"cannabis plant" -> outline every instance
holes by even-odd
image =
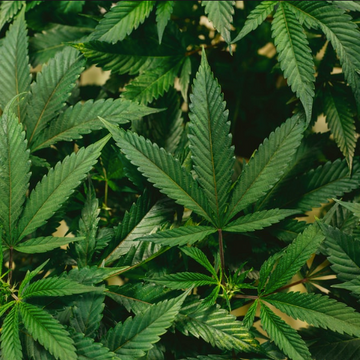
[[[24,359],[188,359],[356,359],[360,357],[359,207],[360,163],[356,148],[357,128],[356,116],[359,105],[360,36],[358,26],[358,1],[248,1],[242,5],[233,1],[90,1],[2,1],[0,5],[0,250],[0,357],[5,360]],[[84,71],[94,64],[112,73],[103,85],[83,85]],[[322,113],[332,134],[315,134],[311,127]],[[65,236],[55,235],[60,222],[68,227]],[[301,326],[290,320],[302,320]]]

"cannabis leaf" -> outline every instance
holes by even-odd
[[[4,242],[11,244],[15,235],[15,229],[17,221],[22,211],[22,207],[24,202],[30,176],[30,170],[29,151],[26,150],[27,144],[22,126],[11,109],[16,101],[16,97],[5,108],[0,120],[0,175],[1,179],[0,194],[0,202],[1,206],[0,215],[0,222],[5,232]]]
[[[308,123],[311,119],[314,92],[314,72],[314,64],[305,34],[302,28],[292,11],[287,7],[286,2],[279,2],[272,24],[272,34],[279,57],[280,66],[284,72],[284,76],[287,80],[288,84],[300,99],[304,107]]]
[[[31,192],[19,222],[17,234],[17,242],[27,235],[31,233],[46,222],[71,194],[90,170],[97,160],[103,147],[110,137],[105,138],[86,148],[81,148],[76,154],[74,153],[64,159],[63,162],[59,163],[49,171],[48,175],[43,178]]]
[[[121,1],[114,6],[104,17],[99,23],[91,37],[92,40],[96,39],[104,42],[115,43],[122,40],[141,24],[149,15],[155,3],[154,1],[139,1],[135,2],[131,1]]]
[[[226,42],[230,44],[231,40],[230,31],[231,25],[233,18],[235,1],[202,1],[201,5],[205,7],[205,12],[208,16],[209,20],[213,23],[214,27],[218,30]]]
[[[157,3],[156,15],[157,31],[158,31],[159,43],[161,44],[164,31],[167,24],[170,19],[173,9],[175,2],[173,1],[163,1]]]
[[[310,353],[305,343],[297,333],[297,332],[288,325],[279,317],[272,312],[268,306],[261,302],[261,313],[260,315],[262,324],[267,333],[271,336],[275,343],[285,354],[289,355],[291,359],[298,360],[311,359]]]
[[[194,337],[201,338],[212,345],[224,350],[230,350],[251,352],[260,352],[259,345],[246,328],[225,310],[216,305],[206,308],[197,302],[191,304],[183,306],[179,314],[176,319],[176,328],[186,335],[192,334]]]
[[[298,293],[291,292],[287,293],[279,293],[268,296],[263,299],[276,307],[280,310],[293,318],[302,320],[314,326],[326,328],[341,334],[345,333],[351,335],[359,336],[360,330],[359,324],[360,314],[354,312],[354,309],[346,306],[345,304],[338,302],[323,295],[306,293]]]
[[[232,170],[234,162],[234,150],[231,146],[231,135],[229,135],[230,123],[227,121],[228,113],[225,109],[225,105],[220,87],[214,78],[209,66],[204,52],[199,70],[194,81],[193,92],[190,96],[190,112],[189,141],[196,174],[215,217],[215,224],[221,227],[223,225],[221,220],[224,212],[227,200],[227,195],[231,181]]]
[[[25,10],[22,10],[10,27],[2,43],[2,50],[3,54],[0,60],[0,70],[2,74],[0,81],[0,105],[3,111],[4,111],[6,104],[8,103],[15,97],[16,107],[14,110],[19,122],[23,122],[27,111],[26,103],[27,102],[17,95],[22,94],[26,100],[30,87],[31,76],[30,73],[30,67],[28,63],[28,42],[25,18]],[[23,3],[15,1],[13,2],[2,2],[2,6],[7,3]]]
[[[27,137],[30,144],[35,140],[38,135],[46,126],[48,121],[52,119],[56,113],[60,111],[64,103],[69,96],[72,89],[84,66],[84,60],[79,55],[78,51],[67,46],[63,51],[59,53],[44,66],[41,72],[37,74],[36,82],[32,83],[31,88],[31,93],[28,105],[29,110],[24,121],[27,129]]]
[[[329,89],[323,94],[325,95],[324,102],[324,113],[328,124],[331,131],[334,136],[335,140],[344,156],[350,169],[352,169],[353,158],[356,144],[356,137],[355,124],[349,104],[343,94],[336,93],[333,89]]]
[[[148,308],[142,313],[133,318],[129,317],[124,323],[118,323],[114,328],[109,330],[105,337],[102,340],[103,344],[118,355],[125,360],[137,359],[145,355],[145,352],[151,349],[153,343],[159,341],[159,338],[173,322],[180,309],[181,305],[188,293],[188,291],[176,298],[158,303]]]

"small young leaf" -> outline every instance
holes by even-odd
[[[255,314],[259,303],[259,301],[257,298],[247,311],[245,315],[243,320],[243,324],[246,328],[250,329],[253,324],[255,318]]]
[[[81,217],[79,221],[79,230],[78,234],[84,237],[83,241],[75,243],[75,250],[77,254],[77,262],[79,267],[81,268],[91,263],[92,257],[95,251],[96,247],[96,237],[98,229],[98,224],[100,220],[99,215],[100,212],[99,205],[92,183],[89,180],[89,185],[86,200],[84,206],[82,210]]]
[[[195,247],[182,247],[181,250],[183,253],[192,258],[196,261],[212,274],[215,278],[216,280],[217,276],[216,271],[209,261],[205,254],[199,249]]]
[[[179,273],[166,275],[160,278],[151,278],[147,280],[160,285],[166,286],[172,289],[180,289],[189,288],[194,286],[196,287],[208,285],[217,285],[219,281],[211,277],[200,273],[184,272]]]
[[[49,259],[48,259],[34,270],[30,272],[28,270],[19,288],[18,294],[21,296],[24,289],[26,289],[26,288],[29,283],[34,277],[40,273],[40,272],[45,266],[48,263]]]
[[[183,65],[181,69],[179,81],[181,89],[181,93],[183,98],[185,102],[188,102],[188,89],[190,81],[190,76],[192,71],[191,66],[191,61],[189,56],[187,57],[186,57],[183,63]]]

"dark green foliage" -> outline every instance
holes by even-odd
[[[360,130],[358,119],[360,88],[360,60],[359,5],[358,1],[85,1],[0,1],[0,271],[0,358],[5,360],[58,359],[198,360],[263,359],[360,359],[360,315],[360,160],[356,142]],[[329,132],[315,134],[320,118],[327,122]],[[296,330],[288,317],[306,322],[308,327]],[[88,80],[96,65],[103,80]]]

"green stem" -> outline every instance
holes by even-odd
[[[222,278],[222,282],[224,285],[225,267],[224,251],[223,246],[223,238],[222,229],[218,229],[219,239],[219,246],[220,260],[221,264]]]
[[[9,265],[8,282],[10,286],[11,283],[12,274],[13,260],[13,248],[11,245],[9,249],[10,250],[9,259]]]

